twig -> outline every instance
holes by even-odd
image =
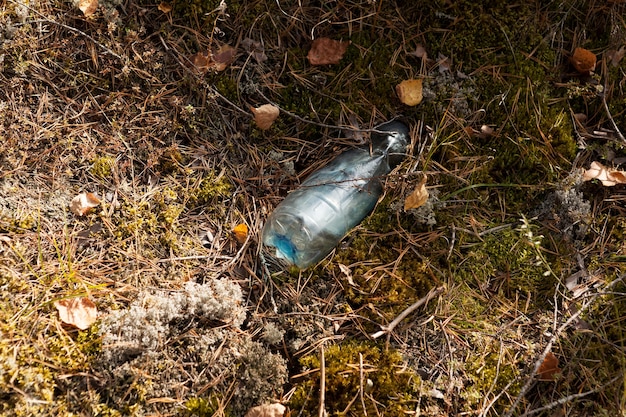
[[[281,107],[267,97],[257,88],[256,90],[258,94],[270,104],[276,107],[283,113],[302,122],[315,125],[321,127],[333,129],[337,129],[346,130],[357,132],[361,132],[378,133],[387,134],[390,133],[386,131],[382,131],[375,129],[362,129],[349,125],[344,125],[340,126],[327,124],[318,122],[308,119],[304,118]],[[395,119],[389,120],[391,121]]]
[[[589,300],[562,325],[556,330],[536,362],[531,374],[527,381],[520,391],[511,407],[503,417],[511,417],[519,405],[522,399],[530,389],[535,381],[534,377],[543,363],[548,353],[550,352],[553,345],[560,336],[562,332],[593,304],[598,297],[605,294],[607,290],[611,288],[626,277],[626,273],[608,284],[604,291],[595,293]]]
[[[444,292],[444,287],[442,286],[433,289],[425,296],[410,306],[397,316],[392,322],[385,326],[381,325],[381,330],[377,332],[370,335],[371,337],[375,339],[389,333],[405,318],[414,311],[421,306],[425,304],[433,298]]]
[[[619,129],[610,112],[606,99],[606,95],[602,93],[602,102],[610,122],[611,122],[613,128],[622,142],[622,143],[626,144],[626,139],[623,135]]]
[[[530,411],[519,416],[524,417],[533,415],[548,410],[576,399],[583,398],[587,396],[603,390],[610,385],[624,376],[621,375],[614,378],[604,385],[588,391],[582,393],[574,394],[561,398],[546,405]]]
[[[318,417],[326,417],[327,415],[325,408],[325,359],[324,348],[323,343],[320,347],[320,400],[319,404]]]
[[[363,408],[363,412],[366,417],[367,417],[367,412],[365,403],[364,398],[364,373],[363,360],[363,356],[361,352],[359,352],[359,379],[360,387],[359,391],[361,403]]]

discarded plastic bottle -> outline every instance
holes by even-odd
[[[302,269],[321,261],[341,240],[350,230],[361,222],[374,208],[382,191],[381,179],[403,160],[409,140],[408,126],[396,121],[377,126],[376,130],[383,133],[374,132],[371,136],[371,147],[353,149],[344,152],[325,166],[311,174],[297,189],[289,194],[276,208],[267,220],[262,232],[262,241],[273,257],[281,259]]]

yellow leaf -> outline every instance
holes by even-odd
[[[58,311],[60,320],[64,323],[72,325],[82,330],[89,328],[97,319],[97,309],[94,303],[87,297],[78,297],[80,298],[65,299],[53,302]]]
[[[424,175],[420,182],[416,187],[414,191],[405,199],[404,206],[405,211],[418,208],[422,206],[427,200],[429,196],[426,186],[427,177],[424,173]]]
[[[237,241],[242,244],[246,241],[248,235],[248,231],[249,231],[248,227],[246,224],[240,223],[233,228],[233,233]]]
[[[396,92],[401,102],[409,106],[413,106],[417,105],[421,103],[423,97],[422,92],[422,79],[408,79],[410,80],[405,80],[396,86]]]
[[[72,199],[70,206],[70,211],[76,215],[81,216],[86,214],[93,208],[99,205],[100,201],[96,195],[90,192],[83,192]]]
[[[78,6],[79,8],[83,13],[85,17],[89,17],[95,13],[98,7],[98,0],[79,0]]]
[[[278,107],[269,104],[265,104],[261,106],[256,108],[251,108],[252,113],[253,111],[255,121],[260,130],[266,130],[270,128],[274,121],[278,118],[280,112]]]

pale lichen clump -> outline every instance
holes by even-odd
[[[97,368],[103,371],[109,383],[105,393],[120,410],[132,406],[149,411],[151,400],[162,397],[181,398],[193,398],[202,395],[202,387],[214,383],[221,390],[232,390],[231,410],[236,415],[268,398],[278,395],[286,378],[286,369],[284,360],[240,330],[246,314],[242,291],[236,283],[223,279],[213,279],[204,284],[187,282],[180,291],[162,291],[142,292],[128,308],[111,312],[103,321],[100,327],[102,338],[102,352],[97,361]],[[197,400],[188,405],[193,408],[206,400]]]

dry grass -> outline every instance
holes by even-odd
[[[172,13],[162,13],[155,4],[103,2],[95,16],[86,19],[74,5],[51,2],[23,3],[10,0],[0,8],[0,282],[0,414],[5,415],[244,415],[248,407],[273,400],[290,405],[292,415],[317,415],[320,409],[347,415],[529,415],[562,416],[613,415],[624,412],[624,236],[626,229],[623,186],[608,188],[578,181],[578,171],[592,160],[623,164],[625,61],[611,63],[606,54],[626,45],[623,1],[519,4],[462,2],[423,5],[383,2],[226,1],[225,13],[216,2],[177,2]],[[386,180],[385,194],[374,213],[340,244],[332,256],[308,271],[280,271],[269,277],[258,256],[260,231],[270,211],[313,170],[362,140],[349,126],[369,127],[398,116],[412,127],[412,142],[405,162]],[[84,332],[60,323],[52,302],[78,296],[90,296],[101,313],[100,321]],[[305,57],[313,35],[353,41],[340,65],[311,68]],[[239,45],[237,58],[224,72],[199,74],[190,67],[189,56],[224,44]],[[424,77],[425,101],[415,109],[402,106],[394,95],[394,84],[411,77]],[[403,212],[399,207],[421,177],[426,171],[433,198],[421,213]],[[595,76],[578,76],[566,60],[576,45],[591,49],[600,59]],[[282,108],[281,117],[268,132],[255,129],[249,108],[270,102]],[[70,199],[83,190],[99,194],[103,204],[85,217],[69,213]],[[378,339],[370,337],[437,286],[445,290]],[[537,381],[536,372],[548,350],[559,357],[561,372],[554,381]],[[240,46],[245,38],[258,42],[268,60],[258,60]],[[187,288],[198,288],[212,308],[199,313]],[[243,222],[251,231],[243,244],[233,237],[232,228]],[[567,286],[574,275],[585,290],[579,297]],[[413,57],[417,44],[426,47],[430,61]],[[327,378],[325,397],[319,397],[320,376]],[[482,124],[493,127],[493,135],[480,135]],[[328,352],[323,373],[317,355]],[[232,318],[245,308],[245,322]],[[132,314],[146,315],[140,323],[133,323]],[[378,386],[363,388],[370,377]]]

